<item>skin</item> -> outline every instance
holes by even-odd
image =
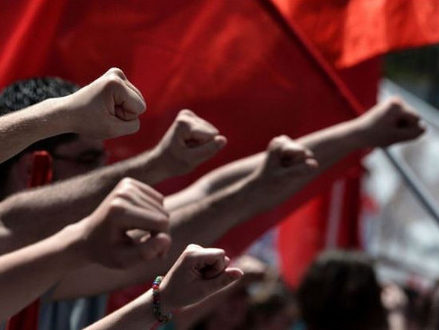
[[[14,195],[0,203],[0,253],[5,253],[45,238],[55,233],[70,224],[89,215],[123,177],[131,177],[148,184],[153,185],[170,177],[186,173],[214,155],[225,145],[226,139],[220,135],[217,129],[188,110],[182,110],[170,128],[159,143],[154,149],[122,162],[52,185]],[[16,166],[12,171],[12,178],[20,179],[20,166]],[[28,221],[28,216],[32,212],[35,221]],[[57,153],[66,153],[62,150]],[[61,162],[57,161],[58,167]]]
[[[103,139],[112,138],[137,132],[139,128],[138,116],[146,110],[146,104],[141,94],[129,81],[120,69],[113,68],[89,85],[69,96],[46,100],[22,110],[0,117],[0,138],[2,142],[2,147],[0,151],[0,163],[12,157],[33,143],[46,138],[66,133],[75,133],[94,138]]]
[[[161,307],[163,313],[167,313],[195,303],[228,286],[243,276],[241,269],[228,267],[230,260],[225,255],[224,250],[211,248],[205,249],[197,245],[190,244],[184,251],[167,274],[160,285]],[[150,328],[156,321],[152,313],[148,313],[152,308],[152,292],[150,290],[132,302],[87,328],[89,330],[131,329]]]
[[[284,136],[274,139],[269,145],[267,151],[243,159],[220,168],[203,178],[185,191],[165,199],[165,207],[170,213],[170,233],[173,239],[173,243],[165,259],[149,261],[148,267],[136,267],[123,271],[111,271],[98,267],[85,268],[66,277],[55,292],[55,298],[66,298],[101,293],[149,280],[157,274],[165,273],[187,244],[192,243],[203,245],[211,245],[233,227],[246,221],[257,214],[271,209],[296,193],[329,167],[352,152],[361,149],[385,146],[414,139],[423,133],[424,129],[418,116],[398,101],[393,100],[377,106],[361,117],[308,135],[295,142]],[[81,279],[85,277],[90,278],[85,284]]]
[[[169,226],[168,215],[163,208],[163,197],[151,188],[140,182],[130,179],[123,179],[95,211],[88,217],[72,225],[66,227],[51,237],[34,244],[4,255],[0,257],[0,320],[4,320],[13,315],[29,303],[41,295],[71,271],[92,264],[98,264],[108,268],[125,268],[162,255],[169,249],[170,239],[168,232]],[[148,233],[148,237],[140,242],[132,242],[125,233],[130,230],[139,228]]]

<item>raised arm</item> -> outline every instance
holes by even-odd
[[[181,255],[173,266],[164,278],[159,288],[161,313],[165,314],[200,301],[205,298],[226,287],[237,280],[243,275],[241,269],[228,267],[229,259],[221,249],[205,249],[196,245],[189,245]],[[89,330],[99,330],[122,329],[126,330],[137,329],[150,329],[154,324],[158,323],[154,316],[153,309],[153,297],[151,289],[137,299],[99,321],[87,328]]]
[[[401,101],[397,99],[392,99],[386,102],[380,103],[358,118],[310,134],[296,140],[297,143],[310,150],[319,164],[319,168],[311,179],[353,151],[368,148],[383,147],[396,143],[411,140],[423,133],[424,127],[419,122],[419,117]],[[201,199],[250,174],[262,163],[266,153],[262,152],[233,162],[212,171],[187,188],[165,198],[165,207],[169,210],[173,210]],[[304,178],[305,182],[311,178]]]
[[[120,69],[113,68],[93,82],[71,95],[63,97],[50,99],[24,109],[0,117],[0,139],[1,143],[0,154],[0,163],[15,155],[30,145],[42,139],[66,133],[75,133],[101,139],[111,138],[134,133],[139,129],[139,123],[138,116],[144,112],[146,108],[145,102],[141,94],[129,81]]]
[[[182,110],[170,128],[160,142],[154,149],[127,160],[63,182],[14,195],[0,203],[0,253],[4,253],[42,239],[56,232],[67,225],[89,215],[121,179],[125,177],[130,177],[151,185],[155,184],[169,177],[186,173],[215,154],[225,145],[226,141],[224,137],[220,135],[217,129],[188,110]],[[29,214],[33,214],[33,221],[29,221]]]
[[[167,214],[162,207],[163,197],[151,188],[137,181],[130,179],[124,179],[116,187],[95,211],[90,216],[75,224],[68,226],[56,234],[42,241],[0,257],[0,321],[9,317],[41,295],[70,272],[81,267],[96,263],[108,268],[121,268],[128,267],[165,254],[169,248],[171,238],[167,235],[169,223]],[[149,234],[148,238],[138,243],[129,240],[126,235],[127,230],[141,229]]]
[[[83,270],[66,278],[65,283],[61,283],[55,296],[59,298],[85,295],[107,291],[148,280],[155,274],[166,271],[187,243],[194,243],[209,246],[223,236],[227,231],[260,213],[272,209],[299,191],[323,171],[353,151],[360,149],[387,145],[410,140],[422,134],[424,130],[419,121],[419,117],[398,102],[392,101],[377,106],[360,118],[334,126],[299,139],[297,143],[284,136],[275,139],[270,143],[267,151],[250,157],[243,160],[246,170],[242,171],[239,165],[241,161],[226,165],[225,170],[235,167],[239,168],[240,173],[248,171],[246,176],[224,187],[216,182],[212,185],[218,189],[211,190],[209,184],[206,185],[207,189],[193,192],[190,186],[187,191],[189,203],[183,202],[181,206],[171,211],[171,233],[173,244],[167,258],[163,260],[155,260],[149,263],[148,268],[142,269],[135,268],[130,270],[118,272],[109,272],[104,269],[92,268]],[[99,281],[90,280],[86,285],[76,285],[87,273],[100,274]],[[224,174],[221,167],[216,173]],[[169,205],[165,198],[165,209]],[[207,176],[216,177],[212,173]],[[231,177],[236,177],[233,172]]]

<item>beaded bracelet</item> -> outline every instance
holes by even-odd
[[[162,281],[163,277],[161,276],[157,276],[152,285],[153,295],[153,313],[155,317],[160,323],[165,324],[169,322],[169,321],[172,317],[172,313],[163,314],[161,310],[159,286]]]

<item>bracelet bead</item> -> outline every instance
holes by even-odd
[[[161,310],[160,297],[160,289],[159,291],[160,284],[163,278],[162,276],[157,276],[152,285],[153,295],[153,313],[155,317],[160,323],[165,324],[169,322],[172,317],[172,313],[169,313],[163,314]]]

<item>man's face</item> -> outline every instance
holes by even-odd
[[[71,141],[58,145],[52,153],[53,161],[53,181],[64,180],[79,175],[87,173],[104,165],[106,161],[106,155],[103,142],[99,140],[95,140],[83,137],[78,137]]]

